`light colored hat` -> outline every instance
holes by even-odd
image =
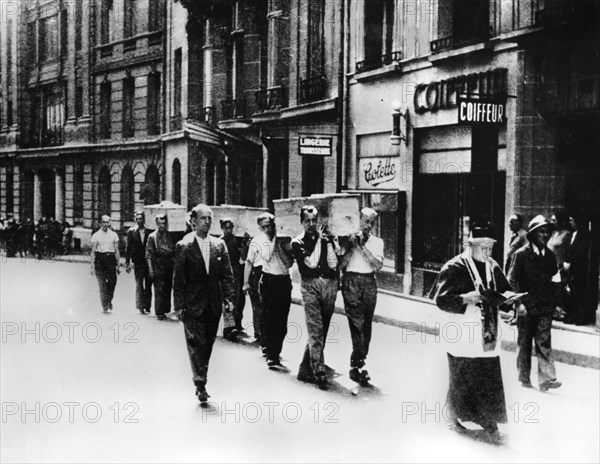
[[[548,221],[545,216],[541,215],[537,215],[530,221],[527,236],[529,241],[531,235],[534,231],[543,227],[547,227],[551,229],[553,228],[553,224]]]

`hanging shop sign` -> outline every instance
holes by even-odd
[[[415,113],[422,114],[429,111],[433,112],[443,109],[453,108],[457,106],[460,97],[472,98],[477,97],[491,99],[496,99],[507,95],[507,68],[497,68],[492,70],[453,77],[448,79],[429,83],[420,83],[415,87],[414,98]]]
[[[332,156],[332,137],[318,136],[299,136],[299,155],[326,156]]]
[[[500,125],[505,123],[506,107],[505,101],[498,101],[481,99],[465,98],[458,98],[458,123],[470,125]]]
[[[359,188],[367,189],[370,188],[387,188],[397,177],[399,169],[398,168],[399,158],[395,157],[371,157],[367,158],[360,158],[359,163]]]

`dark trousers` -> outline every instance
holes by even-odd
[[[136,284],[136,308],[139,310],[149,310],[151,306],[152,294],[152,281],[149,276],[147,266],[145,263],[134,264],[134,273]]]
[[[243,329],[242,323],[243,315],[244,307],[245,309],[246,296],[242,290],[243,284],[243,275],[244,269],[243,265],[236,264],[232,266],[233,268],[235,291],[233,298],[234,306],[233,312],[233,316],[235,323],[235,327],[240,330]]]
[[[101,302],[103,309],[106,310],[110,309],[112,305],[112,301],[117,280],[116,265],[117,267],[116,258],[114,253],[96,253],[94,265],[95,269],[95,274],[98,282]]]
[[[291,303],[291,295],[292,285],[290,275],[275,275],[263,273],[260,281],[259,288],[262,304],[263,334],[268,359],[278,360],[282,350],[283,342],[287,333],[287,324]]]
[[[253,267],[249,279],[249,284],[250,288],[248,294],[250,298],[253,314],[253,322],[254,336],[260,343],[262,347],[266,346],[264,339],[264,330],[262,318],[262,304],[259,291],[259,284],[262,273],[262,267]]]
[[[536,353],[538,360],[538,383],[542,384],[543,382],[556,379],[554,360],[551,345],[551,336],[552,316],[541,316],[529,315],[523,317],[519,316],[517,321],[518,333],[518,340],[517,365],[519,376],[519,381],[524,382],[530,382],[532,348],[532,341],[535,341]]]
[[[344,274],[342,282],[342,294],[344,302],[345,310],[348,320],[351,335],[353,350],[351,356],[351,367],[362,368],[365,364],[365,360],[368,354],[372,331],[372,322],[377,300],[377,282],[374,274],[363,274],[348,272]]]
[[[310,374],[315,374],[325,372],[324,351],[327,335],[335,305],[336,296],[338,288],[338,281],[334,279],[315,278],[307,279],[302,278],[301,290],[305,313],[308,335],[308,341],[301,364],[299,369],[299,373]]]
[[[209,363],[217,333],[220,317],[220,312],[216,314],[209,308],[205,308],[201,315],[191,318],[183,317],[185,338],[193,376],[193,382],[197,387],[206,385],[207,381],[207,374]]]
[[[172,258],[157,259],[156,258],[153,263],[154,304],[154,308],[156,316],[166,314],[171,311],[171,301],[174,264]]]

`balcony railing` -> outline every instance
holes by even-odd
[[[459,39],[454,36],[450,36],[434,40],[430,42],[430,50],[432,54],[438,53],[442,51],[467,45],[483,41],[489,38],[490,36],[489,32],[485,32],[468,38],[461,38]]]
[[[306,79],[302,79],[300,82],[298,100],[300,104],[305,103],[323,100],[327,97],[328,81],[324,76],[319,76]]]
[[[278,86],[267,89],[257,91],[255,92],[257,107],[257,112],[264,112],[279,109],[287,106],[287,95],[286,90],[283,86]]]
[[[402,56],[401,51],[393,51],[380,56],[375,55],[364,60],[356,63],[356,72],[362,72],[380,68],[385,65],[389,65],[396,61],[400,61]]]
[[[47,129],[42,132],[41,147],[46,147],[63,145],[64,141],[64,131],[63,127],[57,127],[53,129]]]
[[[221,101],[221,120],[242,119],[247,118],[247,107],[245,98],[238,99],[229,99]]]

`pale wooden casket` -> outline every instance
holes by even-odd
[[[246,233],[254,238],[260,231],[257,224],[257,219],[260,214],[269,211],[265,208],[248,207],[236,205],[222,205],[220,206],[211,206],[213,214],[213,219],[210,234],[220,236],[222,232],[220,225],[220,220],[227,217],[232,218],[234,225],[233,235],[241,237]]]
[[[359,218],[360,212],[360,196],[351,194],[315,194],[308,197],[301,197],[277,200],[273,199],[278,236],[294,237],[304,232],[300,219],[300,208],[305,205],[312,205],[316,207],[319,213],[319,222],[325,226],[331,235],[346,236],[359,232],[360,228]]]
[[[145,220],[145,227],[149,229],[156,229],[155,217],[160,214],[166,214],[168,218],[168,223],[169,225],[168,230],[171,232],[186,232],[187,210],[184,206],[167,201],[164,201],[157,205],[150,205],[144,206]]]

